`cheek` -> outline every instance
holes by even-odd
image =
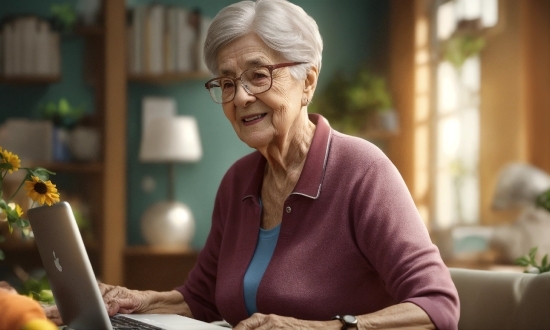
[[[272,87],[274,93],[273,94],[274,97],[271,100],[273,106],[272,109],[274,109],[277,114],[285,114],[293,110],[299,110],[300,104],[296,102],[298,101],[296,90],[296,86],[282,85],[277,86]]]
[[[229,104],[223,105],[223,110],[224,114],[229,121],[233,124],[235,121],[235,111],[234,106],[231,106],[230,103]]]

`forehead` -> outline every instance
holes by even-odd
[[[253,33],[250,33],[235,40],[223,47],[218,54],[218,65],[220,74],[234,74],[236,73],[258,65],[272,64],[280,62],[282,60],[280,55],[265,44],[260,37]]]

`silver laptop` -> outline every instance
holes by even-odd
[[[113,326],[107,312],[95,277],[70,205],[66,201],[50,206],[45,206],[29,209],[28,215],[38,249],[60,314],[63,320],[68,327],[75,330],[88,329],[117,329],[119,326]],[[114,318],[124,317],[134,321],[142,322],[153,329],[180,330],[190,329],[197,330],[219,330],[224,328],[216,325],[173,314],[117,314]],[[141,329],[136,325],[127,325],[119,329]]]

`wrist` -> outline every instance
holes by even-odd
[[[142,291],[142,294],[144,294],[144,309],[149,313],[163,313],[180,314],[184,311],[180,311],[181,307],[184,302],[183,295],[177,291],[172,291],[163,292],[151,291]]]
[[[345,314],[347,315],[337,315],[332,318],[334,320],[338,320],[341,324],[341,328],[342,330],[353,329],[357,329],[358,327],[358,322],[357,318],[353,315]]]

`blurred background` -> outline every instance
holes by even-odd
[[[201,47],[210,21],[220,9],[236,1],[224,0],[103,0],[26,0],[7,2],[0,7],[0,146],[19,155],[23,166],[43,166],[57,173],[52,178],[64,200],[70,201],[97,276],[106,282],[141,289],[170,289],[184,281],[208,235],[215,194],[222,176],[233,162],[252,150],[239,140],[218,105],[212,102],[203,84],[211,77],[201,62]],[[336,130],[364,138],[376,144],[390,157],[404,178],[429,231],[448,265],[476,268],[513,267],[514,260],[535,247],[546,254],[550,223],[547,210],[536,206],[536,198],[550,188],[550,141],[547,128],[550,122],[550,3],[544,0],[521,1],[511,0],[292,0],[317,21],[324,42],[323,63],[317,90],[308,112],[322,113]],[[13,233],[0,246],[6,257],[0,264],[0,280],[32,273],[41,263],[31,237]],[[159,155],[144,155],[143,144],[159,142],[159,134],[148,130],[157,117],[191,119],[192,138],[182,138],[179,149],[198,151],[192,158],[159,148]],[[179,203],[181,213],[179,219],[169,219],[153,206],[166,201]],[[7,177],[2,187],[6,192],[15,189]],[[154,274],[155,279],[147,282],[146,277]]]

